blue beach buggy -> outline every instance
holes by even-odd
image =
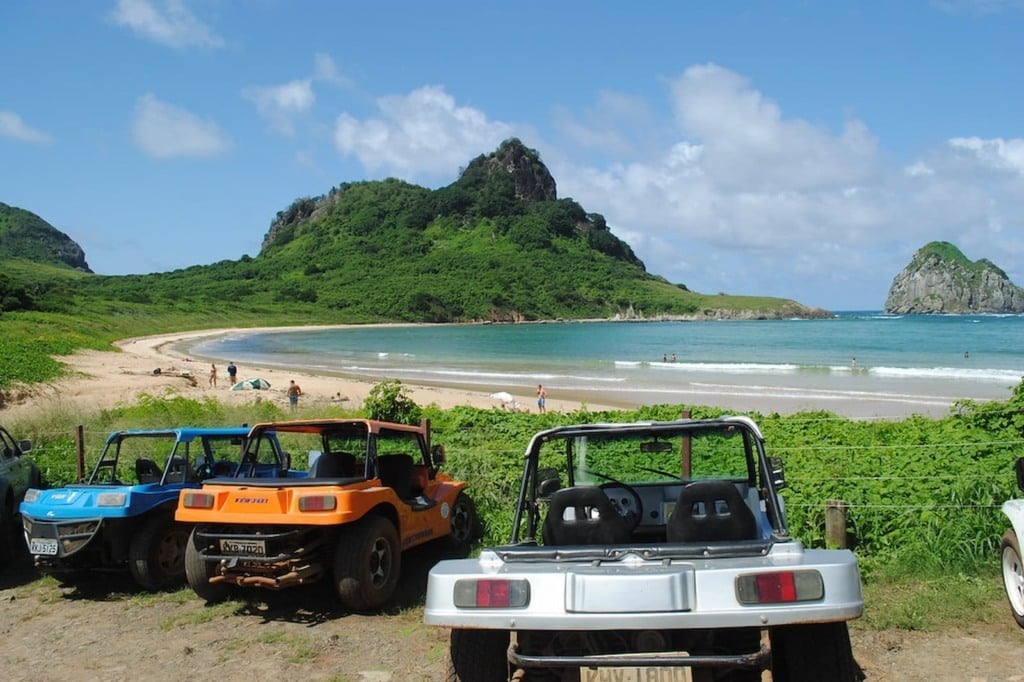
[[[124,430],[108,435],[100,458],[85,483],[50,490],[30,489],[20,507],[25,538],[37,568],[69,581],[86,571],[121,570],[127,567],[136,583],[147,589],[160,589],[184,583],[184,551],[192,527],[173,521],[180,489],[199,487],[202,480],[214,476],[285,476],[279,468],[262,470],[266,465],[242,464],[249,428],[243,427],[194,428],[184,427],[154,430]],[[273,432],[259,435],[269,441],[262,446],[280,453],[280,446]]]

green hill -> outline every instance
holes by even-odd
[[[554,180],[535,152],[512,138],[491,154],[473,159],[455,183],[434,191],[395,179],[340,184],[324,196],[299,199],[275,217],[258,257],[145,276],[96,278],[83,285],[91,295],[159,305],[179,305],[184,299],[200,305],[231,300],[236,308],[288,305],[334,321],[511,321],[560,318],[662,317],[706,316],[785,317],[821,314],[791,301],[771,298],[704,296],[650,274],[628,245],[613,235],[601,214],[588,213],[572,199],[557,199]]]
[[[647,272],[630,247],[610,231],[602,215],[587,212],[574,200],[557,198],[555,182],[535,151],[510,138],[494,152],[472,160],[454,183],[435,191],[395,179],[341,184],[322,196],[301,198],[274,217],[258,256],[147,275],[104,276],[88,274],[84,259],[53,258],[54,246],[31,249],[32,239],[11,240],[0,281],[0,348],[0,385],[45,379],[57,372],[48,357],[84,346],[100,347],[125,336],[209,327],[390,321],[428,322],[515,321],[548,319],[777,318],[825,316],[829,313],[780,298],[700,294]],[[62,234],[31,213],[0,204],[0,224],[10,226],[4,234]],[[24,362],[25,354],[41,362]]]
[[[86,262],[84,253],[80,246],[67,235],[55,228],[38,216],[26,210],[0,203],[0,259],[13,258],[21,258],[35,262],[65,266],[86,272],[91,272]]]

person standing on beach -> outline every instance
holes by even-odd
[[[538,384],[537,389],[537,403],[540,415],[546,413],[546,402],[547,392],[541,384]]]
[[[292,379],[287,390],[287,394],[290,406],[293,410],[297,407],[298,399],[302,392],[300,386]]]
[[[215,387],[217,386],[217,369],[215,364],[211,364],[211,368],[209,378],[209,385]]]
[[[237,368],[231,360],[227,367],[228,376],[230,381],[232,385],[236,382]]]

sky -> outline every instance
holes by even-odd
[[[1024,0],[668,0],[631,3],[595,0],[329,2],[302,0],[6,0],[0,3],[0,201],[35,213],[83,246],[90,269],[101,274],[151,273],[257,255],[272,220],[298,198],[320,196],[341,183],[394,177],[432,189],[449,185],[472,159],[513,136],[537,151],[556,181],[558,194],[604,216],[612,232],[629,244],[650,272],[699,292],[778,296],[831,310],[881,310],[893,279],[922,245],[938,239],[955,243],[971,261],[986,257],[1024,286]]]

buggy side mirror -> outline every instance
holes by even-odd
[[[291,454],[287,452],[282,452],[282,468],[283,470],[281,474],[282,476],[287,475],[287,473],[291,468]]]
[[[432,462],[435,467],[439,467],[446,463],[446,452],[443,444],[436,444],[431,447],[431,456]]]
[[[771,479],[774,486],[778,491],[786,486],[784,468],[782,459],[779,457],[768,457]]]
[[[31,440],[26,439],[20,441],[18,446],[20,450],[23,454],[28,452],[32,450],[33,445]]]
[[[1016,479],[1018,487],[1022,490],[1024,490],[1024,457],[1016,459],[1015,466]]]

